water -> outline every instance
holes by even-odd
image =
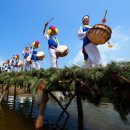
[[[35,122],[38,113],[41,96],[36,96],[34,103],[33,105],[31,95],[20,95],[16,97],[15,104],[14,103],[14,97],[9,95],[8,100],[7,100],[0,107],[0,130],[35,130]],[[130,128],[130,115],[127,115],[128,122],[124,123],[121,119],[119,114],[116,110],[115,112],[113,105],[110,103],[103,103],[99,106],[98,107],[92,104],[87,102],[87,100],[83,100],[84,122],[84,130],[110,130],[108,129],[115,130],[129,130]],[[45,115],[45,119],[43,125],[44,126],[43,130],[48,130],[46,129],[53,130],[62,130],[60,129],[69,130],[76,130],[78,129],[78,125],[77,120],[78,122],[77,112],[77,108],[76,99],[73,100],[67,110],[67,112],[71,115],[69,116],[65,113],[60,119],[60,115],[62,111],[62,110],[58,104],[51,98],[49,98],[50,100],[48,101],[46,110]],[[67,100],[63,100],[61,104],[66,104]]]

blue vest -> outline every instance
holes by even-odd
[[[50,35],[50,40],[49,38],[48,43],[49,47],[53,47],[57,48],[58,46],[57,39],[55,37],[51,37]]]
[[[15,59],[11,60],[11,65],[13,66],[15,61],[13,60]]]
[[[28,54],[25,50],[24,53],[24,57],[25,59],[29,56],[29,52]]]
[[[34,60],[38,60],[37,56],[36,58],[37,51],[34,49],[33,48],[32,55],[31,59]]]
[[[16,60],[15,66],[18,67],[19,60]]]
[[[83,39],[83,46],[88,45],[86,44],[90,43],[90,41],[87,36]],[[89,30],[87,29],[91,29],[89,27],[85,26],[83,28],[83,32],[87,32]]]

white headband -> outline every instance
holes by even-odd
[[[83,21],[85,21],[83,20],[87,18],[90,19],[90,17],[88,16],[84,16],[82,20]]]

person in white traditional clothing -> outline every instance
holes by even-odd
[[[1,67],[1,71],[4,72],[5,71],[6,63],[4,62]]]
[[[24,58],[24,65],[23,70],[27,70],[26,71],[31,69],[31,64],[30,66],[31,58],[29,50],[29,47],[27,46],[25,46],[25,48],[22,53]]]
[[[82,50],[84,57],[85,64],[84,65],[85,68],[88,68],[93,66],[96,67],[100,66],[101,62],[101,58],[100,53],[98,49],[96,44],[92,43],[88,38],[87,36],[89,32],[89,30],[91,27],[89,25],[90,20],[90,16],[89,15],[85,15],[82,19],[82,21],[83,27],[80,27],[79,31],[78,32],[78,36],[80,40],[83,40],[83,45]],[[105,23],[106,22],[106,18],[103,18],[102,23]]]
[[[36,48],[37,50],[40,46],[40,42],[38,41],[36,41],[32,43],[32,48],[30,54],[31,52],[31,54],[32,68],[36,70],[39,70],[40,69],[40,65],[39,60],[36,55],[37,55],[37,53]]]
[[[15,60],[14,71],[16,71],[17,72],[22,70],[23,63],[22,62],[20,59],[20,55],[18,53],[15,58]]]
[[[11,71],[14,71],[16,58],[16,55],[13,55],[12,59],[10,61],[11,67]]]
[[[7,70],[6,68],[7,72],[11,72],[11,67],[10,60],[8,60],[7,59],[6,64]]]
[[[51,63],[51,67],[53,68],[57,68],[57,62],[58,56],[56,54],[57,50],[56,50],[59,45],[59,43],[55,36],[56,35],[58,34],[58,28],[54,26],[50,26],[48,30],[48,35],[46,32],[46,28],[48,24],[48,22],[46,22],[44,28],[43,32],[43,36],[47,41],[48,39],[48,45],[49,49],[48,47],[49,50]]]

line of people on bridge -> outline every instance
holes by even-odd
[[[14,55],[11,60],[7,60],[6,63],[5,61],[1,67],[1,71],[5,71],[7,72],[14,71],[18,71],[22,69],[25,70],[31,70],[33,67],[35,70],[39,70],[40,69],[40,65],[39,60],[43,60],[45,56],[43,51],[38,57],[38,52],[37,50],[40,46],[40,42],[38,41],[36,41],[32,43],[31,47],[28,46],[27,45],[22,53],[22,54],[24,58],[23,64],[22,61],[20,59],[20,55]],[[88,68],[94,66],[100,66],[101,62],[100,52],[99,51],[96,44],[92,43],[88,38],[88,34],[91,27],[89,25],[90,20],[90,16],[86,15],[82,18],[82,28],[81,26],[78,32],[78,38],[81,40],[83,40],[83,48],[82,46],[83,55],[85,63],[83,67]],[[59,57],[63,57],[67,55],[68,53],[68,47],[60,45],[56,37],[56,36],[58,33],[58,28],[54,26],[50,26],[48,30],[48,32],[46,32],[46,29],[50,21],[45,23],[43,31],[43,36],[47,41],[48,39],[48,48],[50,56],[51,67],[56,68],[57,68],[57,60]],[[104,17],[102,20],[103,25],[106,21],[106,18]]]

